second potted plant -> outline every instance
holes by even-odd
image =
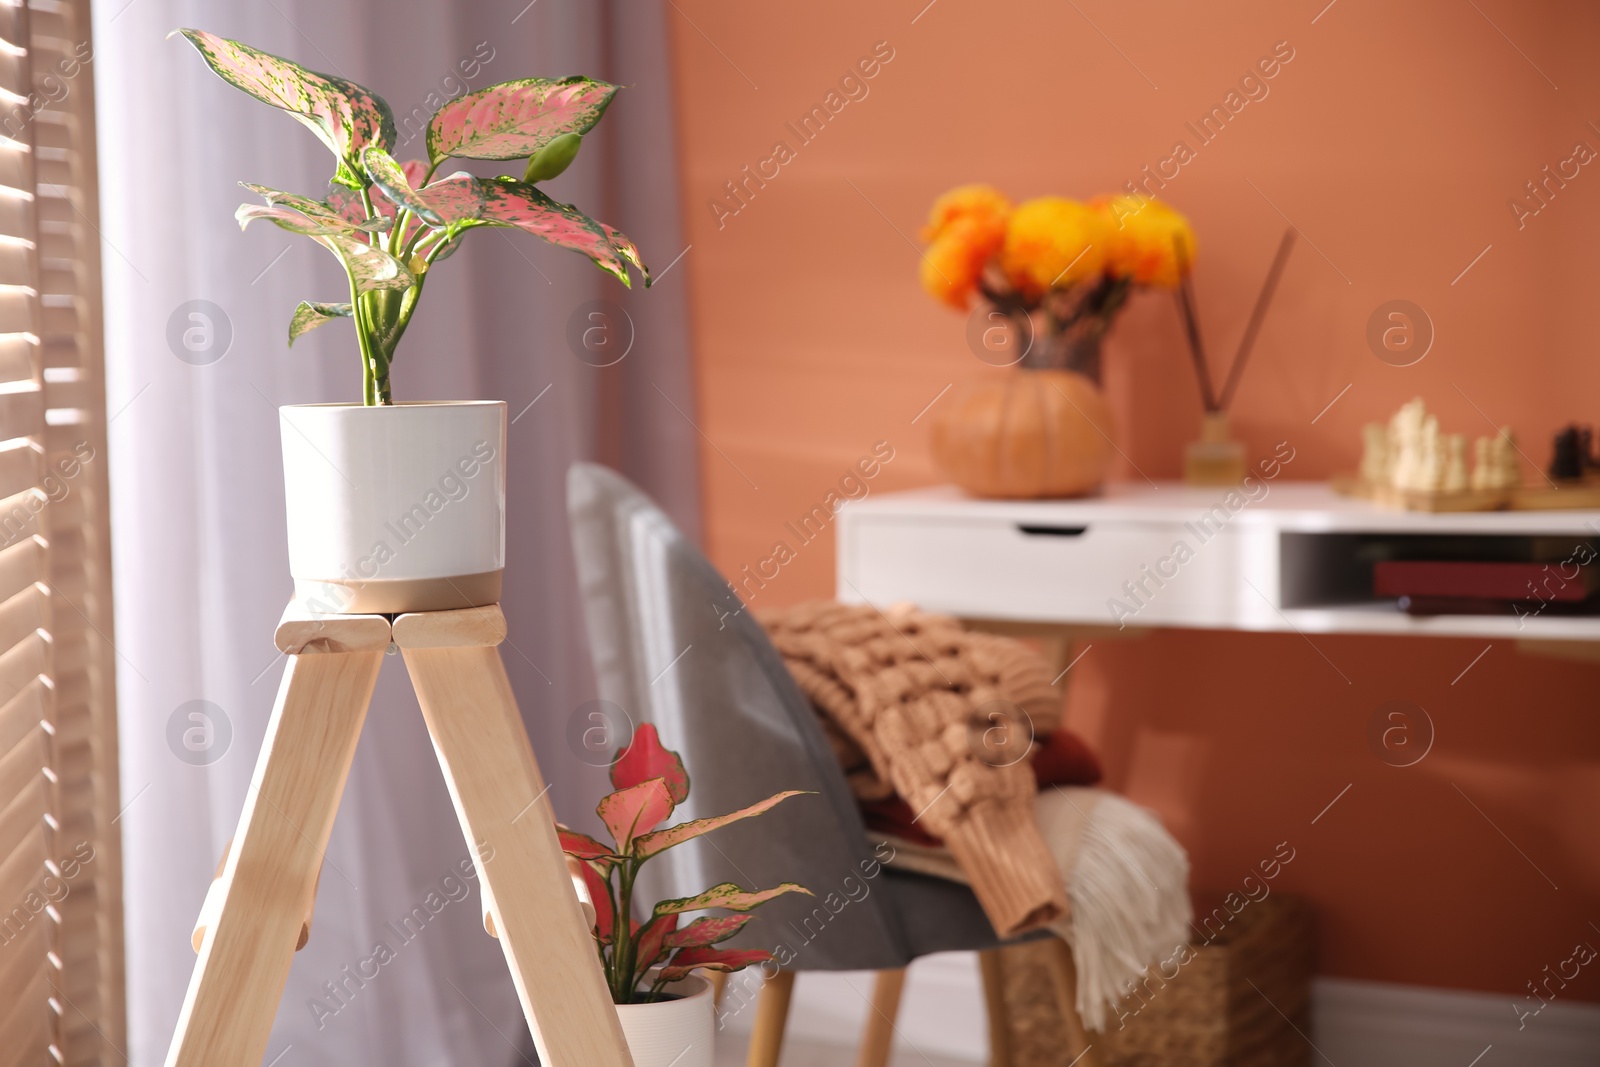
[[[396,161],[396,127],[390,106],[370,89],[203,31],[180,30],[221,79],[303,123],[332,151],[336,163],[326,194],[318,198],[246,183],[264,202],[238,208],[241,226],[260,218],[317,242],[337,258],[349,284],[345,301],[301,301],[290,320],[288,342],[339,318],[353,322],[360,354],[362,404],[290,405],[280,409],[285,467],[290,565],[299,600],[322,612],[404,612],[476,606],[498,602],[503,568],[506,406],[503,402],[393,403],[390,384],[391,367],[431,270],[456,250],[467,231],[484,227],[516,228],[585,256],[627,286],[630,266],[650,280],[638,250],[621,232],[547,196],[537,185],[564,172],[616,94],[617,86],[584,77],[514,79],[467,94],[449,102],[432,117],[427,133],[427,160]],[[520,174],[481,179],[463,171],[434,177],[452,159],[515,161]]]
[[[810,891],[792,882],[756,892],[726,882],[690,897],[664,900],[640,908],[634,886],[642,864],[666,850],[727,825],[760,814],[801,791],[783,791],[731,814],[665,826],[675,807],[689,797],[690,779],[678,754],[663,747],[654,725],[644,724],[610,768],[614,792],[601,799],[596,811],[612,838],[611,845],[563,827],[559,832],[563,849],[581,862],[584,879],[596,913],[596,946],[636,1067],[713,1067],[714,1004],[711,986],[697,971],[733,972],[774,958],[767,950],[718,947],[744,929],[753,908],[784,893]],[[728,915],[703,915],[684,924],[681,917],[710,910],[734,912]]]

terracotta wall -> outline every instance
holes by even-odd
[[[1359,426],[1422,394],[1448,429],[1477,434],[1510,423],[1540,463],[1556,424],[1600,417],[1600,376],[1590,314],[1600,236],[1600,166],[1582,165],[1537,211],[1523,184],[1600,146],[1599,11],[1578,3],[1441,2],[1003,3],[820,0],[802,5],[677,0],[673,18],[690,249],[679,267],[692,288],[708,548],[728,574],[755,562],[879,440],[895,449],[872,492],[936,483],[920,412],[948,383],[988,372],[965,348],[962,317],[934,306],[916,287],[916,232],[934,195],[959,182],[989,180],[1019,197],[1115,191],[1186,142],[1194,154],[1161,193],[1191,216],[1200,237],[1200,314],[1214,350],[1231,352],[1287,218],[1303,232],[1235,407],[1238,429],[1258,455],[1285,439],[1298,451],[1291,477],[1320,478],[1355,464]],[[1593,666],[1522,655],[1512,643],[1479,641],[1318,638],[1349,684],[1302,638],[1169,631],[1095,646],[1073,672],[1072,722],[1104,748],[1112,785],[1163,811],[1193,854],[1197,885],[1229,889],[1284,840],[1297,851],[1277,885],[1312,896],[1323,916],[1322,970],[1334,975],[1523,994],[1585,940],[1599,946],[1600,675]],[[1115,329],[1106,378],[1127,458],[1118,476],[1174,477],[1198,417],[1198,397],[1170,299],[1143,295]],[[1423,704],[1438,727],[1434,750],[1417,766],[1397,770],[1376,758],[1365,737],[1372,711],[1393,698]],[[1402,369],[1377,360],[1363,337],[1371,312],[1396,297],[1424,307],[1437,334],[1427,358]],[[756,598],[759,607],[832,593],[832,536],[806,546]],[[1209,144],[1187,128],[1233,91],[1246,103]],[[833,91],[844,105],[809,142],[790,127]],[[1600,966],[1590,966],[1558,995],[1600,1001]],[[1274,49],[1288,58],[1268,81],[1240,83]],[[840,83],[863,59],[874,75]]]

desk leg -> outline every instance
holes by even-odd
[[[214,923],[208,922],[166,1063],[167,1067],[254,1067],[262,1062],[304,920],[308,913],[329,836],[382,659],[381,652],[319,653],[290,656],[235,838],[215,889],[221,900]]]
[[[553,811],[496,647],[404,648],[404,655],[462,827],[470,845],[491,916],[542,1063],[550,1067],[631,1067],[632,1063],[604,979],[592,936],[586,926],[555,831]]]

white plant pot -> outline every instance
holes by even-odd
[[[504,562],[506,404],[497,400],[364,406],[354,405],[293,405],[280,407],[290,567],[297,599],[316,612],[393,613],[479,606],[499,602]]]
[[[713,1067],[715,1018],[714,999],[710,982],[698,974],[666,987],[679,995],[679,999],[643,1004],[618,1005],[616,1009],[635,1067]]]

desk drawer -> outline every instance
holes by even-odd
[[[1266,624],[1278,596],[1276,531],[1237,523],[1217,530],[1177,521],[1136,522],[1109,520],[1078,526],[1035,526],[986,518],[914,518],[866,514],[841,525],[839,597],[884,604],[907,599],[929,609],[973,617],[1031,619],[1105,625],[1239,625],[1241,620]]]

